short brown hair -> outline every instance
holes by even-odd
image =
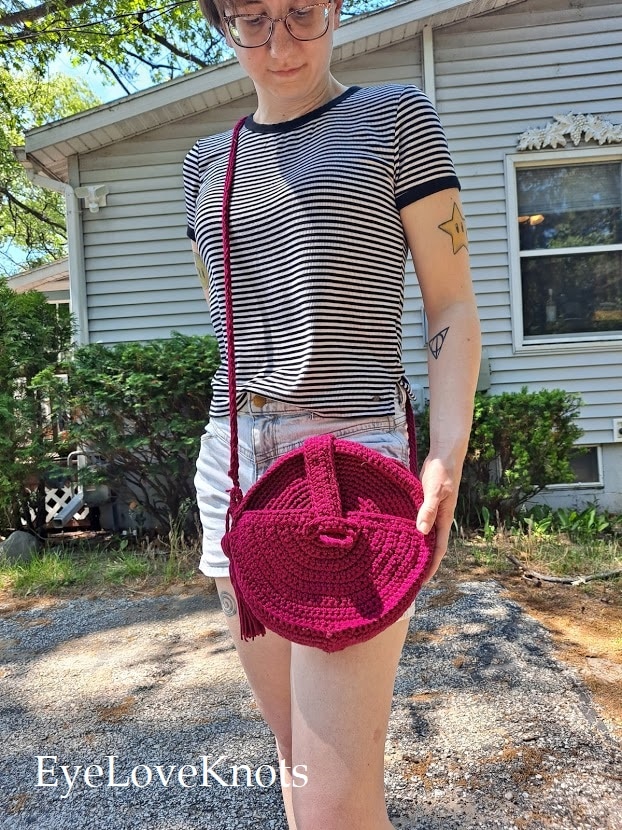
[[[222,34],[224,34],[223,26],[224,4],[221,0],[199,0],[199,6],[202,13],[210,25]]]

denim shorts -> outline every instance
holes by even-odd
[[[408,466],[409,460],[409,448],[405,409],[405,393],[400,388],[396,393],[394,414],[367,418],[322,416],[314,412],[248,392],[245,401],[238,412],[240,483],[243,494],[273,462],[288,451],[300,447],[305,439],[314,435],[331,433],[339,438],[351,440],[369,447]],[[228,577],[229,564],[221,546],[229,500],[228,491],[232,485],[228,473],[230,462],[229,438],[230,434],[228,417],[211,417],[202,437],[195,482],[203,532],[202,556],[198,568],[209,577]],[[409,618],[414,612],[414,603],[404,616]]]

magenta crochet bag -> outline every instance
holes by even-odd
[[[229,228],[229,215],[237,141],[243,120],[234,127],[223,205],[223,241],[225,265],[225,294],[231,438],[230,505],[222,547],[230,562],[230,575],[238,603],[242,640],[265,634],[266,627],[293,642],[333,652],[375,636],[407,612],[421,586],[434,549],[435,531],[424,536],[416,528],[417,513],[424,497],[417,473],[413,409],[407,404],[410,451],[410,468],[352,441],[321,435],[307,439],[301,446],[278,459],[243,497],[239,484],[238,437]]]

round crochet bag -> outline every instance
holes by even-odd
[[[317,647],[329,652],[369,639],[400,618],[410,606],[422,584],[433,549],[434,533],[423,536],[416,528],[417,510],[423,499],[420,481],[402,464],[360,444],[326,435],[306,439],[301,448],[284,455],[251,487],[242,501],[231,509],[231,527],[223,539],[223,549],[230,560],[230,575],[238,603],[243,639],[253,638],[269,629],[294,642]]]
[[[422,584],[434,550],[435,532],[424,535],[416,529],[416,517],[424,495],[418,478],[413,413],[408,400],[407,411],[410,451],[410,468],[365,446],[327,434],[309,438],[300,447],[279,458],[243,496],[239,486],[238,431],[229,228],[229,214],[237,139],[243,120],[234,128],[223,202],[223,244],[231,451],[230,475],[233,485],[222,548],[230,561],[230,574],[238,605],[242,639],[252,639],[269,629],[291,641],[333,652],[375,636],[406,613]]]

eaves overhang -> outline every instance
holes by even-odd
[[[33,269],[21,272],[8,278],[7,282],[9,287],[17,293],[22,293],[30,290],[51,291],[69,290],[69,269],[67,257],[51,262]]]
[[[61,181],[67,181],[67,159],[73,156],[89,153],[248,96],[253,93],[253,85],[235,59],[183,76],[30,131],[26,135],[26,157],[30,165]],[[333,65],[412,38],[428,26],[435,28],[445,27],[474,16],[489,13],[526,0],[406,0],[379,11],[355,17],[336,30],[334,37]]]

